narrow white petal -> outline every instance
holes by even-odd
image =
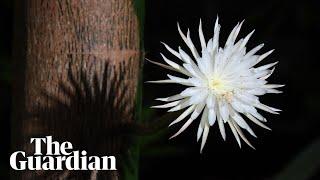
[[[210,128],[208,124],[207,123],[204,127],[204,129],[202,139],[200,151],[201,154],[202,152],[202,151],[206,143],[209,132],[209,128]]]
[[[275,111],[278,112],[283,110],[276,108],[269,106],[268,106],[264,104],[263,103],[264,106],[272,110],[273,111]]]
[[[253,131],[243,118],[238,113],[234,113],[232,117],[234,121],[235,122],[242,128],[246,129],[252,136],[257,137]]]
[[[216,112],[214,108],[210,108],[212,109],[209,109],[208,117],[209,125],[211,126],[215,123],[216,119]]]
[[[188,46],[192,53],[195,59],[198,59],[200,57],[198,52],[197,51],[197,50],[194,45],[192,41],[190,36],[190,32],[188,28],[187,36]]]
[[[251,148],[256,149],[254,147],[245,136],[242,131],[240,127],[234,122],[232,122],[237,132],[245,143],[251,147]]]
[[[258,60],[257,60],[256,64],[260,62],[268,56],[274,51],[274,50],[275,49],[271,50],[259,56]]]
[[[202,90],[198,93],[200,94],[198,94],[191,96],[190,101],[191,104],[194,104],[203,103],[201,102],[205,103],[205,101],[208,95],[207,90]]]
[[[153,64],[157,65],[163,68],[175,71],[179,72],[181,72],[176,69],[170,66],[157,62],[153,61],[149,59],[145,58],[145,59]]]
[[[226,48],[234,44],[233,37],[234,39],[234,34],[235,34],[237,27],[238,29],[239,24],[239,22],[233,29],[229,35],[225,44],[225,48]]]
[[[199,29],[199,37],[202,49],[205,49],[206,48],[206,44],[205,39],[203,33],[202,26],[202,22],[200,18]]]
[[[173,101],[185,98],[186,97],[179,95],[181,94],[177,94],[169,97],[161,98],[157,98],[156,100],[162,101],[165,102]]]
[[[165,79],[167,80],[160,80],[150,81],[146,81],[146,83],[176,83],[176,82],[170,79]]]
[[[239,25],[236,30],[233,36],[233,40],[232,38],[233,43],[234,43],[239,33],[244,22],[244,19]]]
[[[248,126],[248,125],[245,121],[238,113],[234,112],[233,112],[231,116],[238,125],[242,128],[246,129]]]
[[[265,76],[260,78],[261,79],[266,79],[270,77],[274,71],[275,70],[275,66],[270,72],[269,74]]]
[[[179,129],[180,130],[168,139],[171,139],[177,136],[183,132],[193,121],[195,119],[191,119],[191,118]]]
[[[179,47],[179,52],[181,59],[185,62],[189,64],[194,64],[193,60],[191,58],[186,52],[181,49],[181,47]]]
[[[259,101],[258,97],[257,97],[253,95],[243,91],[244,92],[239,93],[235,93],[235,96],[240,100],[245,103],[250,104],[254,104],[259,102]]]
[[[203,130],[207,121],[208,117],[208,108],[206,107],[205,106],[204,111],[202,115],[200,123],[198,129],[197,136],[197,140],[198,142],[203,132]]]
[[[254,105],[255,107],[270,113],[275,114],[280,114],[277,112],[273,110],[281,111],[278,109],[274,108],[274,109],[270,107],[260,103],[258,103]]]
[[[278,62],[273,62],[275,63],[272,63],[258,67],[259,68],[255,68],[255,72],[262,71],[270,68],[276,65]]]
[[[253,67],[256,63],[259,57],[258,55],[251,55],[253,56],[245,57],[244,57],[242,62],[241,63],[241,67],[242,65],[243,69],[247,69],[246,70],[249,68]]]
[[[203,58],[199,58],[197,61],[197,64],[199,69],[202,74],[208,76],[208,73],[207,68],[205,64],[207,62],[203,61],[206,60],[202,57]]]
[[[168,59],[161,53],[160,53],[165,62],[170,65],[171,68],[173,68],[173,70],[184,74],[188,76],[191,76],[191,74],[185,69],[181,66],[174,62]]]
[[[239,47],[239,49],[240,49],[244,48],[247,43],[255,31],[256,30],[254,30],[250,32],[244,39],[241,43]]]
[[[204,66],[201,71],[208,76],[211,76],[212,75],[214,71],[213,66],[214,68],[214,64],[213,59],[211,55],[207,49],[204,49],[202,52],[202,62]]]
[[[207,107],[210,108],[214,108],[216,102],[215,97],[212,93],[210,93],[207,98],[206,101]]]
[[[203,132],[203,128],[200,124],[198,127],[197,136],[197,140],[198,142]]]
[[[255,89],[248,90],[248,93],[255,95],[263,95],[267,93],[268,92],[264,89],[258,88],[253,88]]]
[[[179,23],[177,23],[178,31],[181,37],[186,44],[188,44],[186,36],[185,36],[181,30]]]
[[[204,79],[204,75],[199,71],[198,67],[195,67],[195,65],[188,64],[184,63],[183,65],[186,69],[189,73],[190,71],[191,77],[196,77],[200,79]]]
[[[196,95],[202,90],[202,88],[196,87],[190,87],[188,88],[187,88],[180,93],[181,96],[186,97]]]
[[[197,78],[192,77],[194,78],[189,78],[188,81],[194,86],[201,87],[205,87],[206,85],[205,81],[201,79]]]
[[[234,58],[232,59],[237,59],[241,56],[239,55],[243,55],[244,54],[243,50],[239,48],[241,44],[243,41],[243,39],[241,39],[237,41],[234,45],[231,51],[231,52],[233,56],[233,57],[237,57],[238,58]]]
[[[171,80],[175,83],[184,85],[189,86],[193,85],[187,80],[189,79],[184,79],[179,77],[173,76],[168,74],[167,76],[171,79],[169,80]]]
[[[219,17],[217,16],[215,23],[214,29],[214,33],[216,33],[216,31],[219,27]]]
[[[286,85],[276,84],[267,84],[262,87],[264,88],[273,88],[271,89],[275,88],[278,88],[283,87]]]
[[[230,121],[232,120],[228,121],[228,123],[236,140],[240,148],[241,148],[241,142],[238,134],[232,122]]]
[[[181,101],[173,101],[175,102],[166,103],[168,104],[160,105],[153,106],[150,108],[166,108],[173,107],[179,104]]]
[[[213,52],[214,51],[213,47],[214,49],[214,43],[212,38],[208,40],[210,41],[207,42],[207,46],[205,49],[201,49],[203,50],[201,51],[206,50],[209,52]]]
[[[283,92],[275,89],[267,89],[266,91],[267,93],[271,93],[278,94]]]
[[[251,50],[247,53],[246,54],[244,58],[247,58],[253,55],[258,51],[265,45],[263,44],[261,44],[257,46]]]
[[[171,122],[169,126],[173,126],[172,125],[177,123],[181,121],[185,118],[192,112],[194,111],[195,107],[195,105],[190,106],[187,110],[186,110],[176,119],[172,122]]]
[[[169,46],[163,42],[161,42],[165,47],[168,51],[178,58],[181,59],[180,54],[176,51],[174,50]]]
[[[244,112],[251,113],[257,112],[257,111],[254,106],[250,105],[252,104],[249,105],[242,103],[242,105],[241,105],[244,111]]]
[[[223,100],[220,100],[218,104],[219,106],[219,112],[221,116],[225,123],[226,122],[227,122],[229,118],[229,111],[227,103]]]
[[[235,98],[234,97],[231,103],[232,108],[236,110],[238,112],[243,113],[244,112],[244,108],[241,102],[239,101]]]
[[[217,115],[218,122],[219,128],[220,133],[224,141],[226,140],[226,135],[225,130],[224,123],[220,115]]]
[[[205,106],[205,103],[201,103],[197,105],[196,106],[196,107],[194,111],[191,115],[191,119],[196,119],[201,113]]]
[[[266,122],[266,119],[260,114],[256,111],[251,112],[249,113],[256,118],[261,121]]]
[[[247,118],[248,116],[248,120],[249,119],[256,124],[262,127],[263,128],[268,129],[266,130],[271,130],[269,127],[262,123],[251,115],[250,114],[246,114],[245,114]]]
[[[181,37],[186,44],[188,46],[195,58],[198,58],[199,56],[192,42],[190,36],[190,32],[188,28],[187,37],[183,34],[180,28],[179,23],[177,23],[178,30]]]
[[[190,98],[187,98],[185,99],[181,102],[181,103],[174,107],[168,110],[168,112],[171,112],[178,111],[187,107],[193,104],[191,103]]]
[[[219,47],[219,38],[220,30],[220,26],[218,20],[219,22],[219,20],[218,16],[215,23],[214,31],[214,35],[212,40],[213,44],[213,49],[211,50],[216,52],[217,52],[217,51]]]
[[[258,79],[267,75],[272,71],[268,69],[267,70],[259,71],[255,73],[252,77],[256,78],[257,79]]]

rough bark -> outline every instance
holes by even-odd
[[[139,76],[140,60],[139,25],[132,0],[30,0],[23,2],[16,0],[17,9],[16,16],[26,15],[23,21],[24,26],[15,27],[26,27],[15,33],[15,57],[17,69],[16,78],[14,108],[15,114],[12,127],[12,150],[22,149],[29,153],[33,154],[33,146],[29,142],[31,137],[52,135],[55,140],[73,142],[74,149],[87,150],[89,155],[114,155],[121,156],[120,152],[128,152],[129,140],[119,135],[117,128],[129,125],[135,121],[134,107]],[[53,173],[34,171],[26,171],[14,176],[18,179],[33,179],[62,177],[80,179],[98,178],[103,179],[117,179],[122,176],[118,171],[106,173],[98,172],[57,172]]]

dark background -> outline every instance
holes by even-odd
[[[157,61],[161,61],[159,52],[163,52],[167,57],[172,57],[159,42],[164,41],[175,49],[179,46],[187,49],[179,35],[176,26],[178,20],[184,33],[190,28],[192,38],[197,47],[199,47],[198,31],[199,19],[202,18],[204,33],[207,40],[212,37],[214,24],[217,15],[219,15],[221,27],[220,45],[224,43],[228,35],[236,23],[246,19],[239,37],[243,37],[254,29],[256,30],[248,45],[249,49],[261,43],[266,43],[261,53],[275,48],[274,53],[267,58],[264,63],[279,61],[275,72],[269,80],[273,83],[286,84],[282,89],[285,93],[266,95],[260,99],[267,104],[284,110],[279,116],[262,113],[269,120],[267,124],[272,128],[271,132],[251,124],[258,137],[249,139],[258,150],[254,150],[244,144],[240,150],[231,132],[227,127],[227,141],[223,142],[216,124],[211,130],[203,153],[199,155],[200,143],[196,143],[196,134],[198,122],[192,124],[184,133],[172,140],[167,140],[168,136],[179,129],[180,124],[171,128],[154,142],[141,150],[140,175],[141,179],[219,179],[223,180],[234,179],[320,179],[319,165],[320,153],[319,137],[320,119],[319,111],[320,105],[319,69],[320,15],[320,1],[291,1],[287,0],[253,1],[198,0],[194,1],[180,0],[146,0],[145,33],[145,49],[146,57]],[[1,120],[0,131],[0,179],[8,179],[9,162],[11,95],[12,75],[11,71],[13,12],[13,4],[10,0],[0,1],[0,103]],[[144,84],[143,96],[145,119],[150,120],[163,116],[167,112],[160,110],[150,110],[148,107],[157,103],[154,99],[158,97],[165,97],[178,93],[181,87],[173,85],[162,85]],[[146,62],[144,66],[144,81],[166,78],[167,71]]]

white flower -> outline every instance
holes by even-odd
[[[181,129],[175,134],[171,138],[175,137],[185,130],[202,113],[197,135],[197,141],[202,135],[201,152],[206,142],[208,135],[210,126],[212,126],[217,122],[220,132],[224,140],[226,139],[225,124],[229,125],[240,147],[241,147],[240,136],[250,147],[254,148],[243,134],[242,129],[248,131],[252,136],[257,137],[244,118],[245,117],[254,123],[266,129],[271,130],[263,124],[266,120],[262,115],[258,113],[257,109],[263,110],[276,115],[281,110],[265,105],[260,102],[258,97],[267,93],[282,93],[276,89],[284,85],[272,84],[267,84],[266,79],[273,73],[276,62],[261,66],[255,66],[273,52],[273,50],[267,52],[261,55],[256,55],[256,52],[262,48],[263,44],[259,45],[247,52],[246,45],[253,32],[249,33],[246,37],[235,42],[243,22],[237,24],[233,29],[228,37],[224,47],[219,47],[219,38],[220,26],[217,19],[215,24],[213,37],[206,43],[202,30],[202,25],[200,19],[199,32],[199,36],[202,50],[200,55],[192,42],[188,29],[187,36],[183,34],[178,23],[178,30],[183,40],[191,51],[193,57],[191,57],[179,47],[177,52],[164,43],[163,44],[168,51],[181,60],[182,66],[170,60],[161,54],[167,65],[151,61],[151,62],[167,69],[181,73],[187,77],[178,77],[168,74],[169,80],[148,81],[154,83],[174,83],[186,86],[186,89],[180,93],[166,98],[158,98],[157,100],[167,102],[167,104],[152,107],[157,108],[170,108],[169,112],[177,111],[186,108],[182,114],[169,125],[172,125],[185,119],[190,115],[189,119],[185,122]]]

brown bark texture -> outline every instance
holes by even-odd
[[[135,103],[140,67],[140,51],[139,24],[132,0],[29,0],[24,2],[16,0],[16,29],[14,40],[15,77],[14,96],[14,117],[12,125],[12,151],[23,150],[32,155],[35,146],[29,142],[31,137],[42,137],[50,135],[57,141],[70,141],[73,145],[75,150],[86,150],[89,155],[115,155],[118,159],[124,153],[128,153],[130,139],[120,129],[129,125],[135,121]],[[27,171],[19,172],[15,171],[11,175],[15,179],[119,179],[121,175],[120,171],[97,172],[75,171]],[[117,169],[121,168],[117,160]]]

